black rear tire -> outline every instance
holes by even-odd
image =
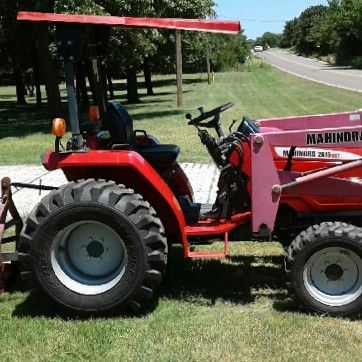
[[[340,222],[324,222],[318,225],[314,225],[299,234],[289,246],[286,261],[287,283],[292,292],[307,309],[316,312],[336,316],[352,316],[359,315],[362,311],[362,229],[353,225]]]
[[[161,282],[167,259],[167,244],[162,224],[152,207],[137,194],[121,185],[101,180],[88,179],[67,184],[49,194],[33,209],[24,226],[20,239],[20,251],[30,254],[30,265],[36,284],[49,302],[60,311],[77,314],[111,314],[123,311],[138,311],[148,303]]]

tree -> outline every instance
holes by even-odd
[[[242,33],[231,37],[227,35],[221,34],[213,34],[210,38],[210,44],[211,62],[213,70],[218,71],[224,71],[237,68],[239,65],[244,63],[246,59],[250,52],[246,37]]]
[[[177,0],[173,1],[167,0],[161,0],[155,3],[155,9],[156,13],[164,17],[172,17],[203,18],[214,15],[213,7],[215,4],[213,0],[197,0],[199,1],[191,0],[187,1],[183,0]],[[180,31],[176,30],[175,33],[176,76],[177,86],[177,104],[180,108],[182,105],[182,75],[183,71],[182,66],[182,40]]]
[[[299,19],[295,18],[291,20],[286,22],[282,35],[281,43],[281,47],[285,48],[289,48],[295,45],[295,41],[296,27],[298,20]]]
[[[315,28],[314,37],[319,43],[323,52],[335,53],[338,63],[349,63],[353,57],[362,55],[362,2],[359,0],[334,0],[329,3],[328,9],[319,23]]]
[[[18,2],[11,0],[3,0],[0,4],[0,23],[2,58],[7,69],[12,75],[13,81],[16,87],[17,102],[21,105],[26,104],[25,95],[24,70],[30,67],[30,61],[28,56],[30,49],[30,44],[23,27],[16,20],[16,15],[18,11]],[[18,47],[13,45],[18,44]]]
[[[281,43],[282,36],[283,35],[270,32],[265,32],[262,36],[257,38],[255,41],[255,45],[262,45],[264,48],[269,47],[273,48],[274,47],[279,47]]]
[[[300,16],[286,23],[283,34],[282,43],[282,47],[294,47],[299,54],[308,55],[315,53],[319,55],[335,54],[337,63],[342,63],[349,64],[355,58],[362,57],[362,0],[330,0],[327,7],[323,6],[319,6],[311,7],[302,12]]]
[[[71,1],[67,0],[56,0],[54,4],[54,11],[58,13],[78,14],[99,15],[105,15],[106,13],[103,7],[95,2],[94,0],[76,0]]]
[[[154,48],[152,41],[152,30],[136,29],[131,30],[117,29],[113,29],[111,35],[111,52],[108,57],[109,63],[113,65],[118,73],[125,74],[127,79],[127,98],[128,102],[133,103],[139,102],[137,74],[144,66],[144,62],[152,53]],[[136,2],[132,2],[121,0],[96,0],[97,4],[101,5],[109,14],[117,16],[153,16],[153,11],[152,2],[145,0],[140,0]],[[147,70],[150,70],[150,65],[149,66]],[[150,79],[150,74],[147,75]],[[150,84],[147,85],[150,89]]]
[[[108,72],[113,75],[125,75],[127,79],[127,98],[129,102],[139,102],[137,79],[137,74],[140,70],[144,70],[146,85],[149,94],[153,93],[151,78],[151,71],[154,60],[154,55],[158,54],[158,47],[169,41],[169,33],[155,30],[131,30],[113,29],[111,35],[111,41],[110,52],[107,59],[110,66]],[[175,1],[165,0],[154,1],[144,0],[140,0],[136,2],[132,2],[124,0],[92,0],[72,1],[58,0],[56,10],[63,12],[71,12],[93,14],[101,9],[111,15],[120,16],[148,16],[171,17],[180,17],[203,18],[213,14],[214,1],[210,0],[179,0]],[[166,41],[162,38],[166,36]],[[169,48],[174,49],[174,45]]]
[[[312,6],[303,11],[299,17],[295,26],[294,31],[294,40],[293,44],[296,50],[299,54],[306,55],[310,55],[314,52],[318,52],[318,45],[315,40],[312,34],[315,28],[319,23],[323,17],[327,10],[327,7],[322,5],[318,5],[316,6]]]
[[[40,82],[45,84],[51,117],[63,115],[59,87],[59,82],[62,76],[62,69],[57,64],[54,26],[43,23],[17,23],[15,17],[20,3],[22,10],[84,14],[107,14],[119,16],[133,16],[205,18],[214,16],[214,0],[160,0],[156,1],[140,0],[131,2],[127,0],[28,0],[20,1],[2,0],[0,4],[0,51],[1,71],[11,72],[14,84],[16,83],[19,103],[25,103],[23,75],[29,68],[37,90],[37,103],[41,103]],[[148,94],[152,94],[152,71],[171,73],[175,71],[174,32],[154,29],[112,29],[107,61],[108,66],[103,78],[111,85],[112,76],[127,77],[127,97],[130,102],[137,102],[139,98],[138,94],[137,73],[143,70]],[[218,38],[217,34],[208,35],[190,32],[182,32],[182,41],[184,56],[184,66],[187,72],[197,72],[206,70],[206,39],[209,39],[211,58],[214,70],[224,69],[244,60],[247,54],[244,37],[228,37]],[[86,61],[84,64],[77,64],[77,82],[79,99],[83,99],[85,105],[86,87],[85,76],[89,81],[92,90],[96,88],[92,82],[89,65]],[[217,49],[218,45],[227,44],[225,56]],[[16,43],[17,47],[12,46]]]

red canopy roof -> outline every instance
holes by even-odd
[[[236,21],[209,20],[170,18],[148,18],[126,17],[87,15],[75,15],[51,13],[29,12],[19,12],[17,18],[19,20],[23,21],[46,22],[65,23],[88,24],[115,26],[125,28],[145,27],[169,29],[174,29],[200,31],[221,33],[236,34],[240,31],[240,22]]]

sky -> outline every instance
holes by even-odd
[[[217,15],[219,19],[228,20],[240,20],[244,32],[248,38],[254,39],[267,31],[278,33],[282,32],[284,27],[285,21],[290,20],[298,16],[302,11],[311,6],[322,4],[327,4],[327,0],[216,0],[217,7],[216,8]]]

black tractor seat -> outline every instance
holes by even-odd
[[[170,144],[158,144],[150,146],[141,146],[137,148],[137,151],[152,165],[157,169],[164,170],[168,169],[176,160],[180,152],[179,146]]]
[[[111,101],[108,105],[103,118],[103,125],[110,133],[112,144],[126,144],[130,145],[131,149],[136,151],[142,155],[157,171],[161,173],[169,169],[176,160],[179,154],[180,150],[179,146],[172,144],[164,144],[140,145],[136,142],[136,138],[133,129],[133,122],[129,114],[119,101]]]

